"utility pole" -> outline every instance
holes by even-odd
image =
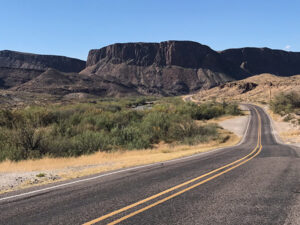
[[[272,83],[270,81],[269,86],[269,102],[271,102],[272,95],[271,91],[272,85]]]

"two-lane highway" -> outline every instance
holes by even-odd
[[[278,144],[273,136],[269,118],[261,108],[249,105],[251,117],[244,142],[237,146],[219,150],[186,158],[113,173],[106,175],[94,176],[68,183],[54,184],[43,187],[37,187],[7,194],[0,195],[0,224],[10,225],[29,224],[231,224],[284,224],[289,216],[299,194],[300,176],[299,149],[285,145]],[[293,220],[288,221],[293,225]]]

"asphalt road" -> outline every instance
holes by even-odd
[[[248,130],[243,143],[237,146],[219,150],[175,161],[160,163],[140,168],[136,168],[99,177],[91,176],[85,182],[76,180],[71,184],[62,183],[57,188],[57,184],[32,188],[16,192],[0,195],[0,225],[49,224],[171,224],[223,224],[233,225],[252,224],[297,224],[294,211],[300,192],[300,152],[299,148],[278,144],[273,136],[269,119],[260,107],[249,106],[251,114]]]

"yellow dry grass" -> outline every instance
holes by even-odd
[[[177,145],[173,146],[169,144],[162,143],[158,145],[153,149],[149,150],[139,150],[107,152],[98,152],[94,154],[77,157],[67,158],[46,158],[34,160],[29,160],[18,162],[5,161],[0,164],[0,172],[18,172],[41,171],[58,171],[58,174],[64,179],[69,178],[73,178],[96,173],[124,168],[134,166],[164,161],[191,155],[196,153],[205,152],[220,147],[225,147],[237,144],[240,140],[240,138],[233,134],[226,131],[222,131],[226,134],[230,134],[229,140],[224,143],[220,143],[213,141],[208,143],[191,146],[187,145]]]
[[[35,160],[29,160],[18,162],[7,161],[0,163],[0,173],[42,171],[48,173],[52,173],[53,172],[61,177],[55,181],[45,177],[38,179],[38,183],[33,183],[29,180],[28,180],[12,189],[8,189],[0,190],[0,194],[29,187],[42,185],[51,183],[94,174],[104,172],[125,168],[170,160],[208,151],[218,148],[232,146],[237,144],[241,138],[225,130],[223,134],[227,133],[231,137],[224,143],[212,142],[192,146],[186,145],[178,145],[174,146],[162,143],[156,146],[156,148],[149,150],[143,150],[119,151],[107,153],[103,152],[99,152],[89,155],[73,158],[46,158]]]
[[[282,135],[288,137],[292,137],[300,139],[300,130],[290,130],[292,131],[282,132],[281,133]]]

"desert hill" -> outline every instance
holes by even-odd
[[[255,102],[267,102],[276,95],[282,92],[289,92],[291,91],[300,92],[300,75],[298,75],[287,77],[281,77],[270,74],[262,74],[260,75],[253,76],[243,80],[230,82],[208,90],[202,90],[194,95],[194,99],[199,101],[203,101],[211,99],[215,99],[219,101],[226,100],[248,101]]]
[[[61,56],[46,55],[42,55],[5,50],[4,50],[0,52],[0,88],[7,89],[26,82],[31,80],[39,75],[48,69],[51,68],[64,72],[79,72],[85,68],[85,61],[77,59]]]
[[[130,95],[133,91],[115,82],[111,82],[104,80],[100,77],[85,75],[86,74],[71,73],[67,73],[56,70],[50,68],[36,77],[29,81],[25,83],[16,86],[10,89],[10,91],[32,92],[37,93],[43,93],[62,96],[67,95],[73,93],[86,93],[99,96],[118,96],[119,94],[124,95]]]

